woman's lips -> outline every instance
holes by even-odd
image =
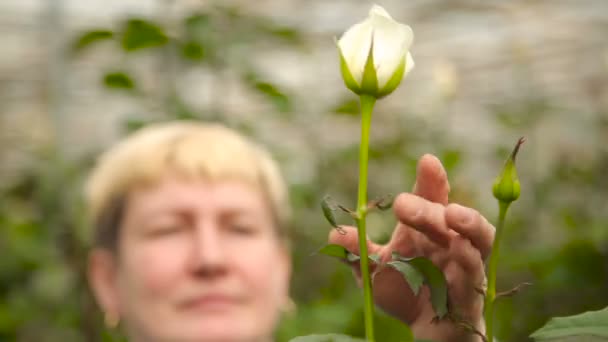
[[[237,297],[223,294],[209,294],[194,298],[185,302],[184,307],[191,310],[216,311],[223,311],[228,310],[235,307],[239,302]]]

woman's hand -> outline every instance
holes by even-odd
[[[473,325],[478,332],[483,333],[483,291],[485,279],[484,262],[491,250],[495,232],[495,228],[481,215],[475,210],[456,204],[448,204],[449,185],[446,173],[440,161],[432,155],[425,155],[419,160],[416,183],[413,193],[402,193],[395,200],[393,208],[399,222],[388,244],[381,246],[368,240],[368,254],[378,254],[383,262],[391,261],[391,252],[396,252],[405,257],[423,256],[429,259],[444,272],[448,285],[448,300],[451,313]],[[429,289],[425,286],[420,290],[419,296],[415,296],[400,273],[386,266],[375,275],[373,286],[375,303],[387,313],[409,324],[417,338],[426,338],[438,341],[481,341],[480,337],[466,330],[462,326],[449,319],[443,319],[434,323],[435,314],[431,305]],[[345,234],[341,234],[334,229],[329,236],[330,243],[340,244],[353,253],[359,254],[357,232],[355,227],[343,227]],[[360,272],[358,263],[351,265],[359,283]]]

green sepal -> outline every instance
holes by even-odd
[[[400,63],[393,73],[391,77],[384,87],[377,93],[377,98],[381,98],[393,92],[400,84],[403,78],[406,68],[406,56],[405,54]]]
[[[372,96],[376,98],[378,97],[378,85],[377,76],[374,64],[373,51],[374,45],[373,34],[372,32],[372,36],[369,50],[368,55],[364,69],[363,75],[361,83],[361,90],[359,95],[363,94]]]
[[[336,41],[336,45],[338,49],[340,57],[340,66],[342,77],[344,81],[345,86],[356,94],[361,94],[361,88],[357,82],[352,75],[342,52],[339,46]]]

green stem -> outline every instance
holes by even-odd
[[[510,202],[499,201],[499,214],[495,237],[490,257],[488,273],[488,284],[484,304],[484,311],[487,342],[493,342],[493,329],[494,309],[494,305],[496,297],[496,281],[497,267],[499,255],[499,250],[502,234],[504,230],[504,223],[506,215]]]
[[[363,284],[364,298],[364,312],[365,328],[367,341],[374,342],[374,330],[373,325],[374,309],[371,279],[369,269],[369,263],[367,245],[366,225],[367,205],[367,180],[368,158],[369,136],[373,108],[376,100],[373,96],[361,95],[360,99],[362,116],[361,125],[361,135],[359,157],[359,181],[358,190],[357,219],[358,235],[360,254],[360,262],[361,276]]]

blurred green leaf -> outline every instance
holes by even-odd
[[[280,90],[274,85],[268,82],[255,82],[253,85],[256,90],[260,93],[264,95],[275,107],[279,111],[285,113],[291,112],[292,108],[291,102],[288,96]]]
[[[268,100],[275,106],[276,110],[282,113],[288,113],[292,111],[292,104],[290,99],[287,94],[282,91],[275,85],[269,82],[264,80],[255,72],[250,71],[242,77],[246,84],[263,96]]]
[[[583,341],[584,338],[596,337],[608,341],[608,307],[601,310],[588,312],[573,316],[553,318],[544,326],[530,336],[537,341],[563,341],[563,338],[576,337],[576,341]],[[586,338],[584,341],[588,341]]]
[[[103,82],[104,85],[109,88],[116,89],[130,90],[135,88],[135,83],[131,77],[127,73],[120,71],[116,72],[110,72],[104,75]]]
[[[350,336],[339,334],[326,334],[322,335],[314,335],[302,336],[294,338],[289,342],[365,342],[365,339],[355,338]]]
[[[199,42],[204,41],[206,37],[209,33],[211,29],[211,19],[209,15],[202,13],[198,13],[185,18],[184,22],[184,26],[186,30],[186,33],[189,38]]]
[[[423,341],[414,339],[413,333],[408,325],[397,319],[384,313],[379,310],[374,314],[375,340],[379,342],[425,342]],[[347,334],[353,336],[359,336],[363,337],[365,335],[363,311],[355,313],[349,327],[345,332]]]
[[[441,154],[440,160],[441,160],[449,175],[460,163],[461,161],[462,152],[458,150],[450,149],[445,149]]]
[[[110,39],[114,36],[113,32],[109,30],[100,29],[98,30],[93,30],[82,33],[75,41],[72,48],[73,52],[78,52],[88,47],[93,43],[101,41]]]
[[[206,56],[205,50],[202,44],[194,41],[187,41],[181,45],[181,53],[182,57],[188,60],[199,62],[204,60]]]
[[[124,123],[124,129],[127,134],[133,133],[135,131],[145,126],[148,123],[144,120],[136,119],[126,119]]]
[[[426,258],[422,257],[409,258],[403,257],[396,253],[393,253],[393,260],[405,262],[411,265],[424,275],[425,284],[428,285],[431,293],[431,302],[437,316],[441,318],[448,313],[447,302],[447,283],[444,274],[438,267],[434,265],[432,261]]]
[[[359,100],[355,99],[348,98],[331,109],[331,112],[337,114],[355,115],[355,116],[360,114],[360,109]]]
[[[419,291],[422,286],[424,282],[424,275],[414,267],[407,262],[399,261],[391,261],[386,264],[395,269],[401,273],[415,295],[418,295]]]
[[[262,34],[278,39],[283,42],[293,45],[301,45],[304,41],[304,39],[301,32],[294,28],[290,27],[282,26],[268,22],[268,20],[262,19],[259,20],[258,29]]]
[[[122,41],[122,47],[127,52],[131,52],[146,48],[162,46],[168,42],[168,38],[161,27],[149,21],[141,19],[129,19],[126,24],[123,32]]]
[[[340,245],[332,244],[328,244],[316,252],[317,253],[323,254],[329,256],[336,257],[340,259],[346,260],[350,251],[346,250],[347,249]]]

